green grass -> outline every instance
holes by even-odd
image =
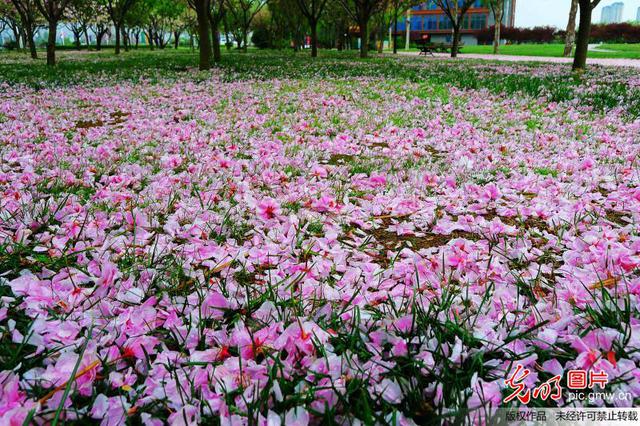
[[[425,61],[424,58],[374,54],[368,59],[360,59],[356,51],[321,51],[319,58],[311,59],[308,52],[296,53],[289,51],[263,51],[255,50],[245,54],[234,51],[224,53],[222,62],[212,71],[197,72],[198,54],[188,49],[150,51],[146,49],[134,50],[115,56],[110,48],[101,52],[86,51],[82,52],[58,51],[58,64],[54,68],[46,66],[44,59],[32,60],[24,53],[0,52],[0,84],[21,84],[37,89],[66,86],[98,87],[143,80],[152,83],[190,80],[196,83],[210,78],[213,71],[224,82],[246,80],[267,81],[273,79],[300,79],[312,82],[327,80],[354,83],[348,79],[364,77],[385,80],[394,87],[402,87],[407,83],[418,83],[426,89],[419,93],[407,93],[407,96],[449,99],[449,87],[477,90],[485,89],[493,93],[510,95],[519,94],[535,97],[544,96],[547,100],[557,102],[576,100],[580,103],[602,111],[622,106],[633,117],[640,117],[640,97],[637,89],[628,86],[626,82],[632,74],[630,70],[616,69],[617,78],[605,84],[601,79],[603,70],[592,65],[585,74],[573,74],[569,65],[553,65],[537,63],[522,64],[533,72],[504,71],[497,62],[474,60],[456,61]],[[544,72],[534,72],[537,67],[546,67]],[[504,46],[508,48],[523,48],[523,46]],[[583,90],[585,82],[590,90]]]
[[[562,57],[564,46],[563,44],[521,44],[519,45],[504,45],[500,47],[500,54],[516,56],[533,56]],[[602,50],[611,50],[610,52],[596,51],[589,51],[589,57],[596,58],[617,58],[640,59],[640,44],[604,44],[598,47]],[[463,48],[462,53],[489,54],[493,54],[493,47],[489,45],[467,46]]]

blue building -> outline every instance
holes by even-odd
[[[420,39],[428,36],[433,43],[450,43],[452,38],[452,25],[447,15],[431,0],[411,8],[409,12],[409,33],[412,40]],[[463,21],[461,31],[461,39],[464,44],[471,45],[477,44],[477,34],[481,31],[487,29],[495,24],[495,19],[492,13],[483,0],[477,0],[467,12]],[[502,24],[511,27],[515,26],[515,0],[505,0]],[[406,35],[407,30],[407,16],[398,21],[398,36]]]

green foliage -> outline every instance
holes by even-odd
[[[384,79],[401,89],[404,83],[419,83],[425,87],[415,93],[406,93],[414,97],[438,99],[445,103],[449,97],[449,86],[461,89],[485,89],[493,93],[518,94],[534,97],[544,96],[551,102],[576,101],[597,111],[604,111],[616,108],[623,108],[631,118],[640,116],[640,90],[619,82],[601,82],[585,91],[586,79],[572,74],[568,65],[565,72],[504,74],[496,64],[487,62],[471,67],[463,65],[474,61],[467,61],[454,64],[448,62],[424,64],[419,58],[380,57],[363,60],[356,57],[354,51],[326,52],[311,62],[308,57],[290,52],[267,52],[253,51],[250,55],[232,54],[224,55],[218,71],[224,81],[246,80],[295,79],[314,81],[318,79],[344,79],[352,77],[367,77]],[[0,83],[23,84],[37,89],[63,85],[99,86],[117,81],[136,81],[143,79],[151,82],[207,78],[203,74],[185,71],[197,68],[197,53],[184,49],[176,51],[132,51],[114,58],[111,52],[94,52],[79,58],[61,51],[59,63],[55,68],[47,67],[41,62],[26,61],[14,53],[6,53],[0,56]],[[527,64],[534,69],[539,65]]]

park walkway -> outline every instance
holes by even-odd
[[[532,56],[498,55],[488,54],[469,54],[462,53],[457,56],[463,59],[471,59],[492,60],[512,62],[535,62],[558,63],[572,63],[574,58],[554,57]],[[586,63],[608,66],[633,67],[640,68],[640,59],[608,58],[588,58]],[[435,53],[434,58],[450,58],[450,54],[439,53]],[[418,56],[419,52],[398,52],[405,55]],[[432,58],[428,56],[424,59]]]

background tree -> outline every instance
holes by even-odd
[[[353,20],[358,24],[361,42],[360,47],[360,57],[365,59],[368,55],[369,43],[370,39],[369,34],[369,21],[375,14],[384,10],[386,4],[386,0],[338,0],[338,1]]]
[[[36,5],[36,0],[11,0],[14,7],[20,18],[21,25],[23,32],[23,44],[29,47],[31,58],[37,59],[37,53],[34,38],[35,34],[42,23],[42,18]]]
[[[271,0],[268,5],[272,23],[271,27],[273,47],[283,48],[288,47],[292,47],[295,52],[300,50],[306,45],[306,35],[309,34],[308,21],[300,9],[296,0]]]
[[[391,14],[387,13],[389,8],[389,1],[385,0],[385,4],[380,12],[372,16],[371,25],[374,42],[374,47],[378,53],[383,53],[384,41],[386,34],[387,30],[390,26],[391,18]]]
[[[494,54],[498,54],[500,46],[502,21],[504,14],[504,10],[505,0],[485,0],[491,10],[494,17],[495,24],[494,25],[493,52]]]
[[[174,0],[149,0],[147,3],[147,12],[149,16],[149,25],[152,30],[152,35],[150,43],[155,43],[157,48],[164,49],[171,39],[173,35],[173,31],[178,25],[180,18],[186,7],[184,3]]]
[[[21,26],[21,22],[20,17],[10,0],[0,0],[0,33],[8,28],[11,31],[16,49],[20,50],[21,45],[21,41],[23,37],[23,30]]]
[[[393,53],[397,55],[397,47],[398,21],[402,14],[419,2],[415,0],[390,0],[389,3],[390,17],[392,28],[392,40],[389,41],[393,46]]]
[[[152,41],[153,37],[153,30],[150,29],[150,15],[149,11],[152,6],[152,0],[139,0],[132,5],[125,17],[123,27],[128,28],[136,48],[139,44],[140,35],[144,34],[147,43],[150,49],[153,50],[155,46]]]
[[[318,39],[317,29],[320,18],[326,6],[327,0],[295,0],[301,12],[307,20],[311,33],[311,57],[317,57]]]
[[[243,49],[243,43],[244,39],[243,34],[243,26],[240,20],[240,15],[231,13],[230,14],[229,9],[223,19],[223,20],[227,41],[227,46],[232,46],[231,39],[235,41],[237,50]],[[223,0],[225,1],[225,7],[228,9],[229,5],[227,0]]]
[[[256,16],[263,8],[267,4],[267,0],[226,0],[227,10],[227,14],[233,16],[233,21],[240,31],[243,46],[242,47],[244,52],[246,52],[248,47],[248,35],[252,22]]]
[[[575,37],[575,30],[576,18],[578,6],[578,0],[571,0],[570,12],[565,36],[565,45],[564,49],[563,56],[568,57],[571,55],[573,49],[573,45]]]
[[[586,67],[586,63],[591,26],[592,13],[594,8],[600,3],[600,0],[579,0],[579,27],[576,42],[576,46],[573,66],[573,70],[584,70]]]
[[[105,35],[107,35],[110,29],[110,19],[105,3],[101,0],[81,0],[90,4],[93,11],[93,15],[89,24],[89,29],[93,32],[96,42],[96,50],[100,51],[102,47],[102,41]]]
[[[457,57],[460,41],[460,30],[466,14],[468,10],[475,2],[475,0],[433,0],[436,5],[443,11],[450,21],[452,26],[452,38],[451,57]]]
[[[180,43],[180,39],[183,33],[188,31],[190,23],[190,16],[193,12],[188,6],[187,1],[181,1],[182,5],[180,12],[176,19],[173,21],[172,28],[174,39],[174,49],[178,49]]]
[[[113,24],[115,33],[115,54],[120,54],[121,46],[121,39],[127,13],[133,5],[135,0],[106,0],[106,8]],[[127,43],[124,39],[123,42]]]
[[[47,65],[54,66],[56,61],[55,54],[57,31],[58,24],[63,15],[70,0],[36,0],[37,7],[48,23],[47,60]]]
[[[348,38],[349,28],[354,22],[342,5],[335,1],[329,1],[326,6],[324,13],[319,23],[319,30],[318,32],[319,44],[340,50],[344,49]]]
[[[93,6],[94,6],[93,2],[86,0],[71,0],[68,5],[65,17],[66,22],[65,26],[71,31],[74,36],[74,42],[77,48],[81,48],[81,39],[83,35],[88,49],[89,45],[89,38],[88,33],[90,24],[95,13]]]
[[[212,41],[213,59],[215,63],[220,63],[222,59],[220,41],[220,26],[226,13],[226,7],[225,0],[210,0],[208,16],[211,31]]]
[[[211,56],[212,50],[210,38],[210,25],[209,18],[210,0],[188,0],[189,6],[196,12],[199,48],[199,70],[206,70],[210,68],[211,64]]]

